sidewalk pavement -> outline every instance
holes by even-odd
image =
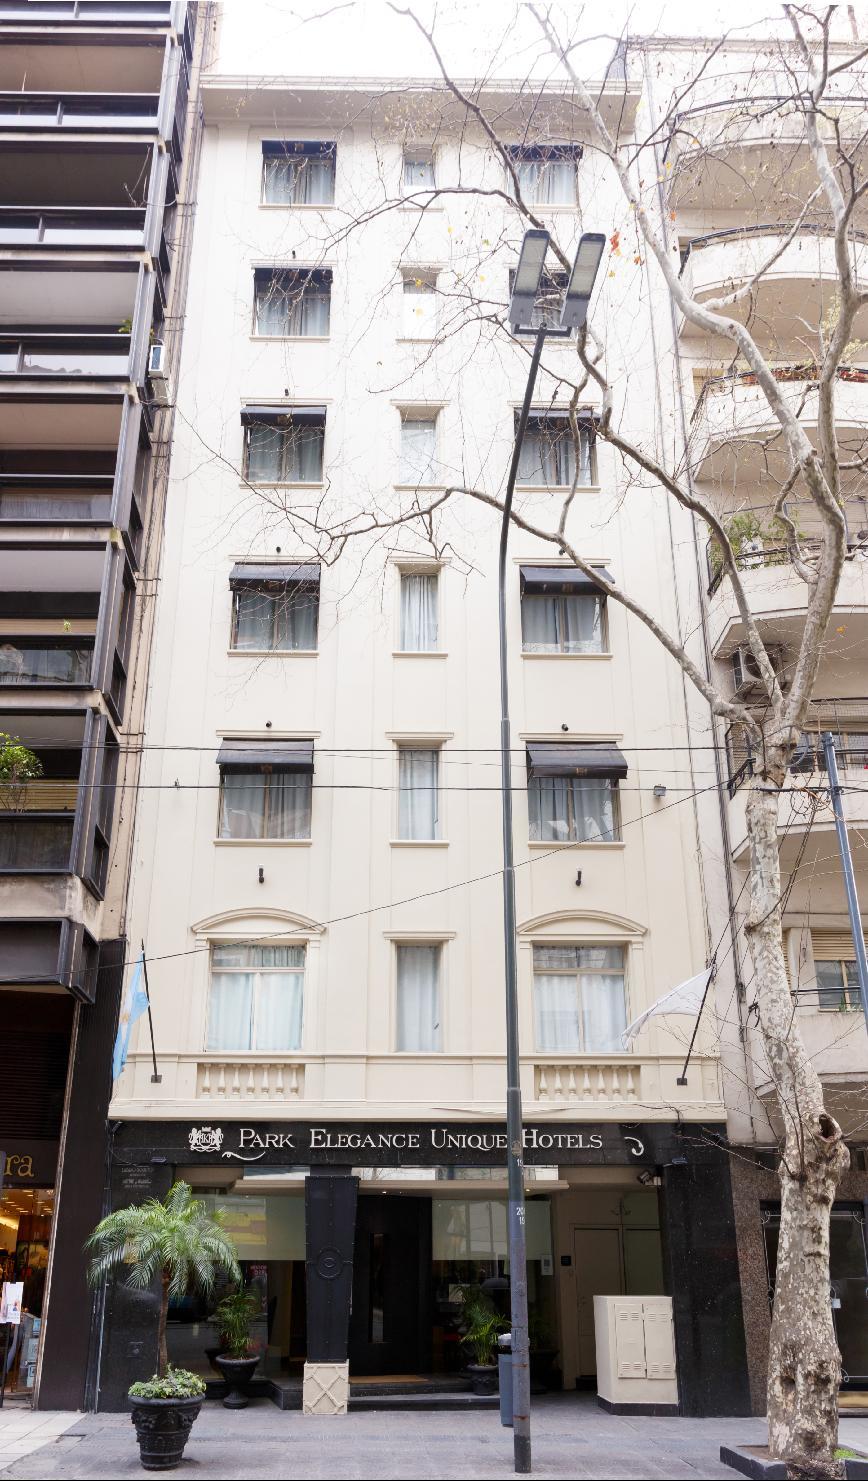
[[[327,1419],[278,1410],[267,1400],[254,1400],[246,1411],[226,1411],[217,1403],[207,1403],[192,1430],[181,1467],[165,1475],[195,1478],[256,1478],[335,1478],[444,1478],[507,1478],[512,1476],[512,1433],[500,1426],[497,1410],[454,1412],[363,1412]],[[763,1443],[765,1422],[757,1419],[696,1419],[614,1416],[601,1411],[589,1394],[547,1395],[535,1402],[532,1415],[533,1474],[542,1477],[656,1481],[660,1478],[734,1478],[735,1473],[718,1461],[720,1443]],[[143,1478],[134,1432],[128,1414],[34,1414],[27,1418],[0,1411],[0,1473],[6,1478],[52,1481],[56,1478]],[[848,1419],[841,1422],[841,1443],[868,1449],[868,1419]]]

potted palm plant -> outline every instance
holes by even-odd
[[[250,1334],[251,1324],[259,1312],[260,1303],[256,1292],[242,1287],[224,1297],[216,1308],[212,1319],[219,1332],[220,1348],[214,1358],[214,1363],[226,1381],[227,1391],[223,1399],[224,1407],[235,1409],[246,1407],[250,1401],[247,1388],[261,1356],[253,1346]]]
[[[463,1316],[464,1332],[462,1336],[462,1344],[469,1349],[474,1359],[467,1366],[473,1392],[479,1395],[494,1395],[498,1387],[497,1346],[498,1334],[508,1329],[508,1324],[496,1309],[488,1296],[477,1287],[463,1287]]]
[[[189,1184],[176,1181],[162,1201],[154,1199],[112,1212],[96,1227],[84,1246],[90,1255],[89,1280],[95,1286],[127,1267],[126,1285],[142,1291],[159,1279],[158,1371],[148,1382],[133,1383],[129,1392],[143,1469],[170,1469],[180,1463],[189,1432],[200,1411],[205,1385],[201,1378],[185,1370],[172,1368],[168,1361],[166,1331],[169,1302],[196,1288],[209,1296],[219,1271],[240,1282],[241,1274],[234,1243],[222,1226],[218,1216],[210,1216],[203,1201],[194,1199]]]

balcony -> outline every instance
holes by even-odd
[[[97,389],[90,399],[65,395],[60,400],[39,394],[29,399],[0,399],[0,523],[7,526],[103,524],[122,524],[112,508],[118,447],[130,409],[121,392],[103,398]],[[21,536],[32,542],[32,532]]]
[[[171,0],[124,0],[124,3],[113,4],[108,0],[35,0],[0,0],[0,34],[25,29],[41,35],[45,28],[66,29],[80,33],[95,28],[161,27],[166,29],[171,23]]]
[[[97,252],[141,252],[144,248],[145,211],[143,207],[45,207],[29,210],[14,206],[0,206],[0,250],[30,248],[47,253],[53,250],[79,249]]]
[[[45,332],[20,334],[0,334],[0,387],[11,378],[29,378],[35,381],[86,380],[105,382],[125,382],[129,379],[130,337],[128,333]]]
[[[130,139],[112,144],[110,149],[94,149],[91,142],[64,139],[63,149],[58,147],[60,136],[37,141],[11,134],[3,142],[3,200],[14,210],[32,208],[40,213],[44,206],[69,207],[77,212],[84,201],[93,208],[145,208],[148,200],[154,147],[150,141]]]
[[[74,87],[75,95],[116,96],[123,94],[150,96],[160,92],[165,52],[164,37],[157,33],[136,38],[106,36],[90,39],[85,35],[57,37],[59,44],[48,45],[44,36],[6,36],[0,19],[0,91],[11,94],[22,90],[41,96],[57,96]]]
[[[74,135],[93,134],[158,135],[159,93],[141,94],[111,94],[56,92],[45,93],[0,91],[0,139],[23,133]]]
[[[726,489],[750,483],[759,486],[769,479],[785,480],[789,467],[781,430],[753,373],[740,372],[705,380],[691,418],[689,449],[694,478],[700,482],[716,481]],[[835,388],[835,413],[838,442],[842,457],[861,455],[868,412],[868,369],[861,366],[840,367]],[[816,365],[802,364],[773,366],[784,397],[798,417],[812,443],[817,443],[818,398]]]
[[[61,524],[99,524],[108,526],[112,524],[111,512],[113,479],[112,474],[102,475],[0,474],[0,523],[26,525]]]
[[[837,279],[833,239],[822,229],[805,225],[794,240],[783,247],[787,232],[780,225],[722,230],[691,240],[681,273],[685,290],[700,301],[729,294],[751,278],[778,250],[780,255],[743,300],[725,309],[726,314],[748,324],[758,344],[778,346],[781,351],[818,337],[819,328],[836,301]],[[855,233],[851,250],[858,286],[863,289],[868,285],[868,235]],[[679,330],[686,340],[706,339],[705,331],[683,318]],[[853,331],[854,340],[868,333],[868,305],[860,310]]]
[[[91,688],[93,660],[93,637],[79,637],[75,639],[24,637],[2,633],[0,637],[0,688],[23,687],[40,687]]]
[[[108,263],[74,260],[27,261],[19,255],[15,263],[0,259],[0,333],[6,332],[0,357],[14,356],[14,336],[22,336],[17,345],[23,358],[18,372],[52,373],[49,368],[63,368],[65,373],[82,373],[66,368],[65,357],[69,352],[69,339],[83,339],[82,329],[85,325],[87,334],[100,336],[99,344],[82,346],[86,355],[110,356],[105,367],[92,373],[117,373],[117,367],[128,360],[129,334],[119,333],[119,325],[129,326],[135,313],[141,267],[138,259],[128,257]],[[60,345],[52,340],[52,335],[64,336]]]

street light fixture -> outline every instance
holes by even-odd
[[[605,245],[605,236],[594,232],[582,235],[565,294],[559,325],[532,327],[533,312],[543,275],[550,239],[548,231],[537,228],[526,231],[514,280],[508,320],[515,335],[535,334],[525,394],[516,434],[504,501],[500,540],[498,593],[501,718],[501,775],[507,1070],[508,1243],[510,1275],[513,1385],[512,1412],[515,1473],[524,1474],[531,1472],[530,1400],[523,1147],[517,991],[516,926],[511,773],[511,747],[507,663],[506,618],[506,565],[510,517],[521,447],[527,426],[543,346],[547,335],[566,337],[585,323],[592,290]]]

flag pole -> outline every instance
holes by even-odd
[[[144,940],[142,940],[142,959],[144,980],[152,1051],[153,1071],[151,1077],[151,1083],[160,1084],[163,1077],[158,1073],[155,1049],[152,1014]]]
[[[716,964],[713,958],[709,966],[709,975],[694,1025],[687,1053],[682,1070],[681,1075],[676,1078],[676,1085],[681,1086],[687,1086],[687,1071],[694,1047],[702,1012],[704,1008],[710,986],[716,974]]]

